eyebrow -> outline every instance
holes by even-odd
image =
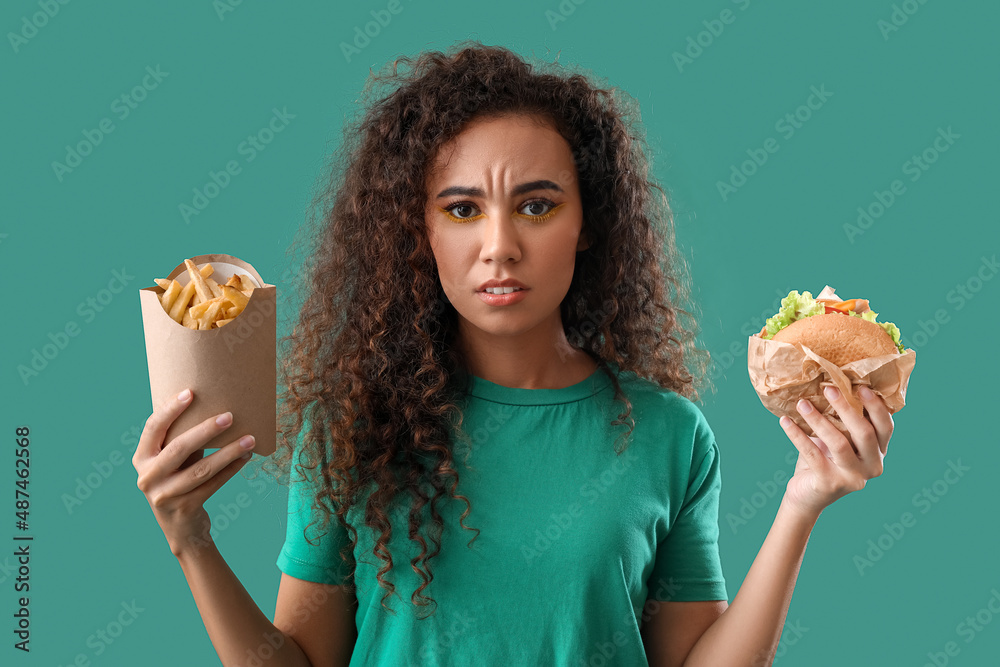
[[[514,196],[537,190],[553,190],[559,192],[563,192],[562,188],[557,184],[549,180],[542,179],[517,185],[512,192]],[[440,198],[457,195],[460,196],[483,197],[485,194],[482,189],[473,187],[453,186],[441,191],[436,198]]]

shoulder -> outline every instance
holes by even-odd
[[[690,399],[672,390],[661,387],[650,380],[628,373],[622,373],[619,379],[622,389],[631,401],[636,430],[642,432],[642,437],[652,440],[673,453],[689,460],[691,464],[696,464],[716,449],[715,435],[701,408]]]
[[[641,412],[644,418],[659,418],[692,430],[708,428],[708,422],[700,407],[687,397],[672,390],[660,386],[651,380],[637,376],[633,373],[622,373],[619,379],[622,389],[631,401],[635,411]]]

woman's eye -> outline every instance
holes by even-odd
[[[555,209],[560,208],[563,204],[557,205],[547,200],[533,200],[524,204],[517,210],[517,215],[539,221],[544,220],[555,214]],[[474,204],[460,202],[440,209],[455,221],[471,221],[485,216]]]
[[[462,218],[472,217],[475,214],[471,212],[476,210],[474,206],[466,204],[462,204],[450,209],[455,216],[455,217]]]
[[[533,201],[526,204],[523,208],[523,210],[527,210],[529,216],[539,216],[543,215],[551,210],[552,203],[541,201]],[[538,208],[544,209],[539,211]]]
[[[467,221],[476,219],[482,215],[473,213],[478,210],[473,204],[465,203],[457,203],[450,206],[440,208],[450,219],[458,221]]]

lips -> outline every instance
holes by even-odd
[[[524,288],[520,288],[514,287],[515,288],[499,287],[496,288],[490,287],[480,291],[485,293],[501,295],[524,291]],[[491,290],[497,290],[495,291],[489,291]],[[506,290],[510,290],[509,292]]]
[[[530,290],[524,289],[520,289],[506,294],[493,294],[485,291],[477,292],[477,296],[485,303],[491,306],[510,306],[521,302],[527,298],[526,292]]]
[[[505,279],[501,280],[497,279],[493,279],[485,282],[478,287],[476,291],[479,292],[483,292],[488,288],[519,288],[523,290],[528,290],[527,286],[514,279]]]

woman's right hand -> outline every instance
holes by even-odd
[[[240,437],[205,458],[203,448],[212,438],[226,430],[232,423],[231,412],[214,416],[177,435],[164,446],[163,442],[168,428],[191,402],[193,396],[190,390],[185,390],[154,410],[146,422],[132,461],[138,473],[137,486],[145,495],[174,555],[210,544],[211,519],[202,505],[249,461],[251,453],[240,444],[247,441],[253,446],[253,436]]]

